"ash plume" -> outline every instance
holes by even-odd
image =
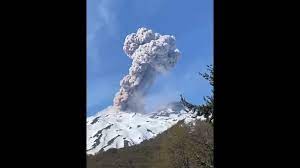
[[[180,53],[175,44],[175,37],[170,35],[162,35],[158,33],[154,33],[152,30],[145,28],[139,28],[136,33],[129,34],[126,38],[124,43],[123,50],[132,61],[132,65],[129,69],[129,74],[125,76],[120,82],[120,90],[115,94],[113,105],[119,110],[125,111],[142,112],[144,111],[144,98],[149,88],[153,83],[157,75],[164,73],[168,71],[173,67],[174,67],[180,55]]]

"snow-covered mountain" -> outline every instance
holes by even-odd
[[[87,118],[87,154],[94,154],[100,151],[105,151],[111,148],[121,148],[138,144],[147,139],[153,138],[160,133],[166,130],[181,120],[185,120],[186,123],[193,121],[196,118],[193,118],[193,114],[184,111],[182,105],[177,102],[175,103],[171,103],[160,109],[155,112],[142,114],[143,113],[117,112],[115,108],[111,106],[99,112],[93,116]],[[196,119],[203,119],[205,118],[199,117]]]

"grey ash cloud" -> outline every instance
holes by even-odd
[[[180,55],[180,51],[176,48],[175,41],[175,37],[170,35],[163,35],[156,33],[149,29],[143,27],[138,29],[136,33],[129,34],[126,38],[124,43],[123,50],[132,61],[132,65],[129,69],[129,74],[125,76],[120,82],[120,90],[115,95],[113,104],[117,109],[122,111],[143,112],[144,110],[144,98],[148,90],[153,83],[157,75],[164,73],[168,71],[175,66]]]

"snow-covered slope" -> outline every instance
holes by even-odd
[[[111,106],[99,112],[95,115],[87,118],[87,154],[94,154],[100,151],[105,151],[111,148],[121,148],[141,143],[144,140],[149,139],[154,137],[160,133],[166,130],[179,121],[184,119],[186,123],[195,120],[191,113],[187,113],[183,108],[180,103],[172,103],[157,111],[156,112],[144,114],[138,113],[118,112]],[[202,117],[197,119],[203,119]]]

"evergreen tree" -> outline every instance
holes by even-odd
[[[206,121],[212,123],[214,118],[213,108],[214,102],[213,94],[214,90],[213,88],[214,84],[214,70],[212,65],[208,65],[207,68],[208,72],[203,73],[199,73],[199,75],[203,77],[204,79],[208,80],[210,85],[212,86],[212,91],[211,89],[212,94],[209,96],[205,96],[204,99],[205,103],[201,105],[194,105],[190,103],[189,103],[184,99],[182,95],[180,95],[182,104],[186,109],[187,113],[188,112],[196,113],[196,116],[204,116],[206,119]]]

